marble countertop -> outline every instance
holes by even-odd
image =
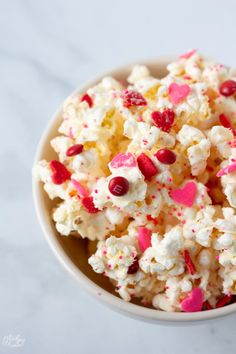
[[[122,316],[105,307],[86,294],[64,270],[55,258],[44,239],[36,218],[32,202],[31,183],[31,168],[37,142],[50,116],[62,100],[80,83],[107,69],[140,59],[179,54],[190,48],[194,47],[226,64],[236,65],[236,48],[233,41],[236,7],[236,1],[219,2],[211,0],[185,1],[154,1],[122,0],[114,2],[106,0],[95,1],[67,0],[54,1],[12,0],[0,2],[0,53],[1,57],[0,74],[1,117],[0,162],[0,198],[1,218],[0,277],[1,281],[0,296],[0,353],[22,353],[26,354],[55,353],[85,354],[94,353],[108,354],[129,353],[193,354],[197,353],[232,354],[236,352],[235,327],[236,315],[214,323],[185,328],[165,327],[146,324]]]

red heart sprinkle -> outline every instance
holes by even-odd
[[[149,181],[154,176],[158,173],[157,167],[155,166],[153,162],[148,156],[143,153],[141,153],[137,158],[137,160],[138,166],[142,174],[144,175],[145,179]]]
[[[52,176],[51,174],[52,181],[54,184],[58,184],[59,185],[70,179],[71,175],[71,174],[67,169],[61,162],[56,160],[52,160],[49,165],[52,171]]]
[[[100,211],[99,209],[95,207],[93,200],[93,197],[85,197],[81,200],[82,204],[87,211],[87,212],[92,213],[96,213]]]
[[[139,92],[131,90],[124,90],[121,96],[123,100],[123,105],[128,108],[134,106],[145,106],[147,105],[147,101],[145,99]]]
[[[152,118],[154,124],[163,131],[169,133],[172,126],[174,122],[175,114],[173,110],[169,109],[166,109],[162,112],[156,111],[152,112],[151,118]]]
[[[184,205],[188,207],[192,207],[194,203],[196,197],[197,191],[197,187],[195,183],[196,182],[191,181],[189,182],[187,182],[183,188],[176,189],[171,191],[170,193],[170,197],[177,203]]]
[[[91,97],[87,94],[84,94],[81,98],[81,102],[82,102],[86,101],[89,107],[91,108],[93,105],[93,101]]]

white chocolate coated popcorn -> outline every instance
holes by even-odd
[[[170,312],[196,311],[196,307],[190,305],[195,292],[200,298],[198,312],[210,306],[217,307],[236,294],[236,112],[236,98],[234,90],[235,76],[231,69],[206,59],[194,50],[190,50],[168,65],[168,74],[162,78],[155,77],[145,65],[135,65],[125,83],[111,77],[106,77],[85,92],[73,94],[65,100],[62,110],[62,121],[57,135],[50,142],[54,152],[55,160],[42,160],[34,168],[34,177],[43,182],[44,189],[53,203],[51,216],[61,237],[71,236],[89,239],[89,264],[96,273],[109,278],[119,296],[126,301],[139,301],[143,305]],[[224,91],[225,84],[229,91]]]

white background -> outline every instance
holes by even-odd
[[[34,213],[31,192],[31,168],[37,142],[50,116],[62,100],[77,86],[102,71],[129,62],[166,55],[177,55],[191,48],[198,48],[203,53],[227,64],[236,65],[235,26],[236,2],[232,0],[160,1],[100,0],[96,1],[78,0],[51,1],[1,0],[0,7],[0,223],[0,353],[52,354],[73,353],[85,354],[90,353],[113,354],[128,353],[193,354],[197,353],[210,354],[232,354],[236,351],[235,328],[236,315],[216,323],[186,328],[165,327],[146,324],[118,315],[89,297],[62,268],[45,242]],[[18,334],[26,340],[22,348],[12,348],[2,345],[3,336]]]

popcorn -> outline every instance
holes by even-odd
[[[109,278],[119,296],[126,301],[137,299],[143,304],[163,311],[176,312],[190,312],[224,306],[232,302],[236,291],[236,150],[235,133],[236,125],[235,74],[226,67],[205,59],[194,50],[190,50],[168,65],[168,74],[162,79],[153,77],[145,65],[136,65],[128,77],[126,85],[111,77],[106,77],[85,92],[73,94],[65,100],[62,110],[62,121],[58,130],[59,134],[50,141],[51,145],[57,156],[51,161],[41,160],[34,168],[34,177],[43,182],[44,188],[50,199],[56,199],[51,215],[58,233],[65,237],[69,235],[89,240],[88,252],[89,256],[88,262],[94,271]]]

